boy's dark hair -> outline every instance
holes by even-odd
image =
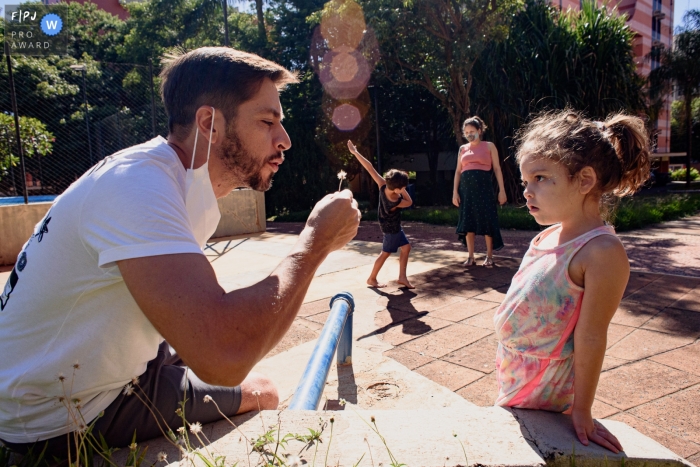
[[[387,188],[391,190],[397,189],[401,189],[407,187],[409,180],[408,174],[404,171],[396,169],[390,169],[384,176],[386,183]]]
[[[649,138],[643,122],[641,118],[622,113],[612,114],[604,121],[594,121],[585,118],[581,112],[566,109],[562,111],[554,111],[542,113],[520,130],[518,137],[519,142],[516,158],[518,162],[527,154],[534,154],[538,157],[549,159],[564,165],[571,176],[575,176],[586,166],[592,167],[597,175],[598,183],[595,194],[601,196],[601,212],[604,218],[608,219],[617,199],[634,193],[646,182],[650,174]]]
[[[193,124],[197,109],[203,105],[210,105],[222,110],[228,125],[235,117],[238,106],[250,99],[259,89],[264,79],[269,77],[280,90],[290,83],[298,82],[296,75],[277,64],[252,54],[225,47],[202,47],[189,52],[166,55],[162,61],[166,65],[160,73],[161,81],[160,91],[167,115],[169,132],[180,138],[184,138]]]

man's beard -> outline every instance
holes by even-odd
[[[236,131],[229,127],[226,131],[226,138],[222,145],[222,159],[229,175],[245,187],[249,187],[257,191],[266,191],[270,189],[272,185],[273,172],[268,177],[263,177],[263,170],[272,160],[283,159],[284,155],[280,152],[269,156],[262,161],[260,161],[245,148],[239,136]]]

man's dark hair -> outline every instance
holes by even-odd
[[[271,79],[278,89],[284,88],[287,84],[299,82],[296,75],[279,65],[256,55],[225,47],[202,47],[186,53],[178,53],[165,56],[162,62],[165,66],[160,74],[161,80],[160,92],[168,118],[168,131],[177,137],[184,138],[194,122],[197,109],[203,105],[209,105],[221,109],[228,124],[235,118],[238,106],[250,99],[257,93],[265,78]]]
[[[385,174],[384,179],[385,179],[387,188],[391,190],[404,188],[408,186],[409,180],[408,174],[406,172],[396,169],[391,169]]]

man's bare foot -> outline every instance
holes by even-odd
[[[412,285],[407,278],[399,278],[397,281],[397,283],[409,289],[413,289],[416,287]]]
[[[368,279],[367,282],[368,286],[369,286],[373,288],[383,288],[387,286],[387,284],[381,283],[380,283],[375,279]]]

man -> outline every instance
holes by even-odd
[[[270,380],[249,370],[277,344],[293,322],[316,269],[330,252],[343,247],[356,234],[360,214],[349,190],[329,195],[317,204],[292,251],[268,277],[254,286],[225,293],[201,249],[215,229],[220,216],[215,201],[239,187],[267,190],[291,143],[281,123],[283,116],[278,89],[297,80],[291,72],[257,56],[225,48],[203,48],[169,59],[162,74],[161,92],[169,120],[169,139],[157,138],[102,160],[58,198],[23,249],[12,274],[12,285],[3,292],[0,320],[0,440],[19,452],[48,443],[48,455],[67,456],[66,434],[82,431],[95,419],[94,431],[103,434],[111,447],[129,445],[135,432],[138,441],[162,434],[164,420],[171,429],[182,425],[175,411],[186,398],[185,415],[190,422],[206,423],[220,418],[218,407],[227,415],[277,407],[278,395]],[[218,404],[203,402],[207,394]]]

